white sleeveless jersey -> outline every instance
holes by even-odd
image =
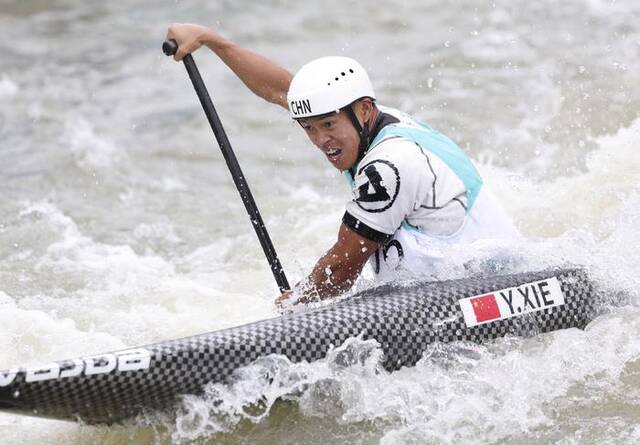
[[[375,272],[387,279],[394,270],[401,269],[416,274],[428,273],[443,257],[450,244],[469,243],[482,239],[514,238],[519,235],[508,216],[483,183],[477,171],[468,158],[450,139],[405,114],[390,108],[380,107],[381,111],[396,118],[400,122],[384,126],[354,170],[355,178],[348,174],[353,190],[353,200],[347,204],[343,222],[355,232],[383,244],[372,258]]]

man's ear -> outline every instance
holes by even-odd
[[[356,102],[357,109],[359,112],[361,119],[362,117],[364,122],[370,120],[373,113],[373,102],[367,98],[363,98]]]

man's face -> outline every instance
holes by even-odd
[[[339,170],[346,170],[352,167],[355,163],[358,157],[359,136],[350,119],[344,111],[323,116],[301,119],[298,121],[313,144],[323,151],[330,163]]]

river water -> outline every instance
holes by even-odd
[[[305,386],[278,388],[259,379],[260,367],[249,368],[234,385],[215,387],[203,398],[188,398],[173,416],[145,418],[124,426],[93,426],[0,414],[0,444],[161,443],[427,443],[626,444],[640,441],[640,230],[640,3],[632,0],[433,1],[407,0],[302,2],[291,0],[84,2],[69,0],[0,1],[0,368],[38,364],[205,332],[278,315],[272,303],[278,291],[183,67],[161,54],[160,48],[169,22],[194,22],[211,25],[237,42],[262,53],[293,71],[312,58],[335,54],[356,57],[370,72],[380,103],[416,114],[460,143],[468,151],[525,236],[517,270],[533,270],[560,263],[583,264],[612,297],[626,294],[628,303],[593,321],[585,331],[567,330],[525,340],[509,338],[485,345],[433,346],[417,366],[391,374],[376,371],[379,348],[358,339],[352,344],[370,358],[359,366],[340,368],[332,357],[313,364],[278,364],[281,376],[304,375]],[[201,50],[195,55],[291,282],[301,279],[333,241],[349,194],[346,184],[283,111],[256,98],[209,51]]]

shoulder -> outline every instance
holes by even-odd
[[[419,123],[410,115],[399,110],[383,106],[378,106],[386,122],[376,133],[375,137],[371,141],[370,154],[375,155],[381,153],[388,153],[399,156],[408,156],[415,155],[415,149],[412,148],[416,145],[415,129],[423,131],[427,128]],[[405,147],[404,151],[401,147]]]
[[[424,160],[423,150],[413,141],[407,138],[399,136],[391,136],[384,139],[370,149],[359,163],[357,174],[367,165],[374,164],[379,164],[392,165],[401,170],[411,169]]]
[[[354,185],[355,203],[363,210],[373,213],[383,212],[394,205],[397,199],[407,193],[411,193],[418,183],[422,182],[425,170],[425,159],[421,149],[412,141],[402,138],[383,141],[365,156],[359,164],[355,172]]]

